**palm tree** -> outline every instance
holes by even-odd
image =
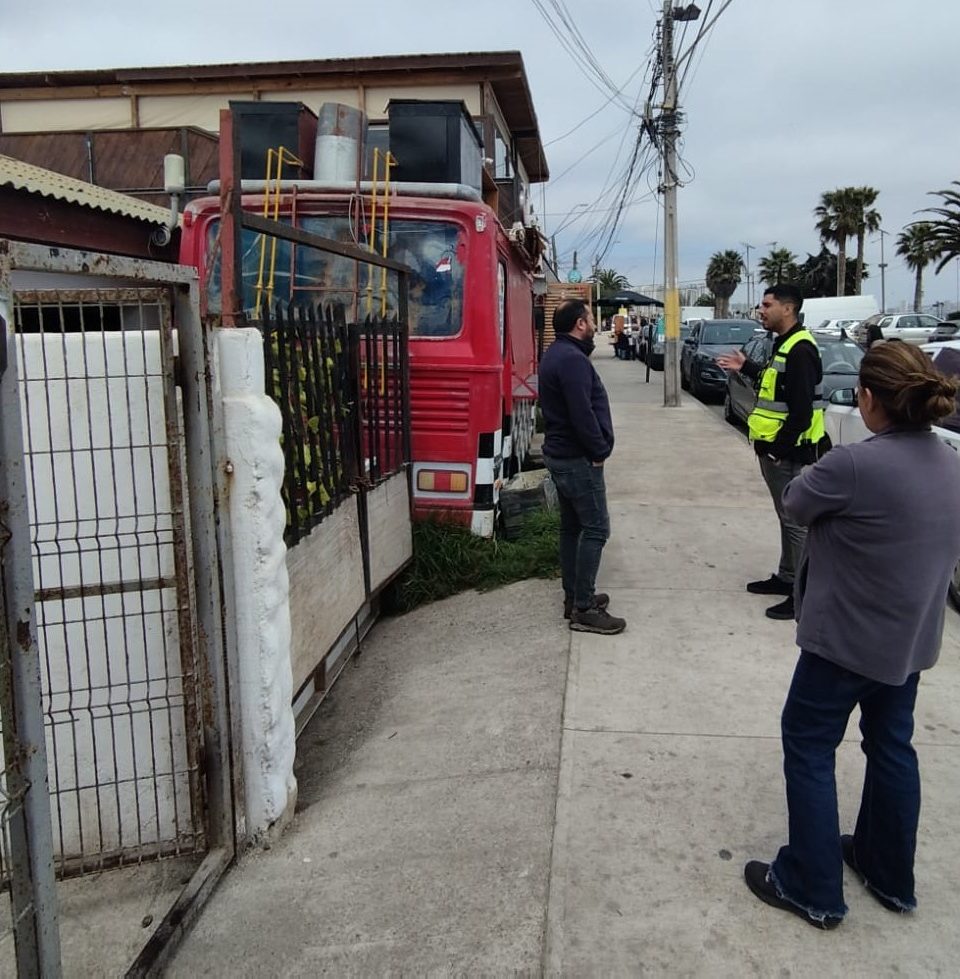
[[[626,276],[619,273],[612,269],[601,269],[596,270],[594,279],[599,287],[601,297],[614,294],[623,289],[630,287],[630,283]]]
[[[743,258],[737,251],[729,249],[714,254],[709,261],[706,271],[706,285],[717,301],[715,312],[717,318],[726,318],[729,314],[729,300],[741,281],[741,276],[744,266]]]
[[[906,227],[897,238],[897,254],[904,258],[906,266],[915,272],[914,312],[920,312],[923,292],[922,280],[924,268],[941,255],[941,246],[933,234],[933,226],[931,222],[917,222]]]
[[[797,279],[797,256],[787,248],[772,248],[769,255],[759,260],[758,267],[760,280],[768,285],[774,285],[778,283],[794,283]]]
[[[837,248],[837,264],[836,296],[845,296],[846,268],[846,246],[847,240],[858,233],[857,201],[853,192],[856,188],[839,188],[821,194],[821,202],[814,210],[814,214],[817,219],[816,228],[823,244],[834,244]]]
[[[928,213],[937,214],[939,218],[930,222],[930,236],[938,245],[939,262],[935,270],[938,274],[952,259],[960,257],[960,191],[949,189],[929,193],[941,198],[943,206],[925,209]],[[960,181],[953,181],[952,186],[960,188]]]
[[[879,190],[866,186],[851,188],[853,200],[857,207],[857,227],[856,231],[857,243],[857,251],[856,270],[854,284],[854,295],[860,295],[862,288],[864,261],[864,247],[866,235],[875,233],[879,230],[881,222],[881,215],[873,206],[879,194]]]

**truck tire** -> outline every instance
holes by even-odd
[[[960,563],[954,570],[952,578],[948,587],[948,592],[949,598],[955,609],[960,610]]]

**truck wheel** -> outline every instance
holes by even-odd
[[[960,610],[960,564],[958,564],[954,571],[954,573],[949,585],[948,590],[949,598],[955,609]]]

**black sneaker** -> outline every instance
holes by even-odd
[[[595,593],[593,600],[594,608],[604,609],[608,607],[609,603],[609,596],[605,593]],[[573,609],[573,598],[565,598],[563,615],[564,619],[570,619]]]
[[[841,917],[830,916],[820,919],[812,917],[801,907],[779,896],[776,887],[768,878],[770,864],[758,861],[750,861],[744,867],[744,877],[747,885],[753,894],[763,902],[775,908],[793,913],[812,926],[824,930],[833,930],[843,921]]]
[[[773,574],[767,579],[747,582],[746,589],[749,593],[765,595],[779,595],[788,596],[793,594],[793,584],[785,581],[775,574]]]
[[[854,849],[854,836],[845,833],[841,838],[841,849],[844,862],[857,876],[860,881],[872,896],[887,910],[900,914],[909,913],[909,911],[879,893],[871,887],[857,865]]]
[[[606,635],[614,635],[623,632],[626,626],[626,620],[611,615],[604,609],[595,607],[585,610],[573,609],[568,627],[574,631],[587,632]]]
[[[782,620],[791,620],[795,619],[795,609],[794,600],[792,595],[783,601],[766,609],[765,615],[771,619]]]

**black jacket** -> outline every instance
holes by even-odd
[[[607,393],[588,356],[593,346],[585,344],[566,334],[560,334],[542,357],[539,370],[539,402],[544,421],[545,434],[543,451],[546,456],[557,458],[585,457],[592,462],[604,461],[613,451],[614,435]]]
[[[788,416],[773,442],[755,442],[754,446],[758,455],[765,454],[803,464],[815,462],[817,458],[817,446],[809,444],[796,446],[797,439],[809,428],[812,419],[815,388],[822,380],[822,366],[819,350],[810,342],[799,342],[787,354],[784,375],[785,398],[788,408]],[[756,381],[766,366],[748,360],[741,370],[747,376]],[[771,354],[771,359],[786,340],[802,327],[798,324],[785,334],[775,340]]]

